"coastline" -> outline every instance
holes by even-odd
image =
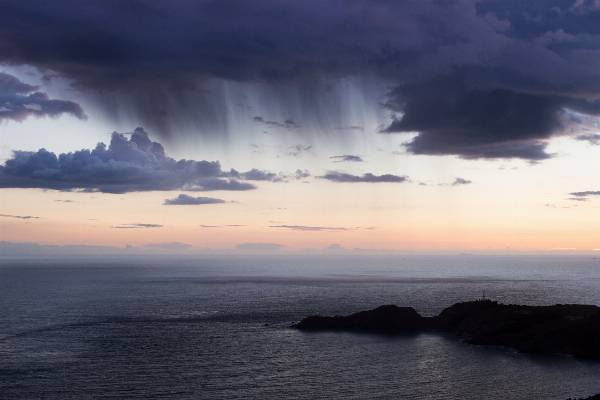
[[[600,360],[600,307],[592,305],[566,304],[558,304],[551,306],[531,306],[511,304],[506,305],[490,300],[477,300],[475,301],[457,303],[445,309],[436,317],[423,317],[411,307],[398,307],[394,305],[384,305],[372,310],[359,312],[348,316],[309,316],[291,327],[302,330],[341,330],[386,332],[393,333],[431,331],[448,332],[467,336],[466,343],[481,345],[496,345],[514,349],[519,352],[534,354],[563,354],[582,359]]]

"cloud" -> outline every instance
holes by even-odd
[[[298,169],[292,174],[286,174],[282,172],[278,173],[262,170],[254,169],[254,168],[249,171],[241,173],[235,170],[236,169],[232,169],[226,174],[234,178],[246,180],[251,181],[259,181],[282,182],[287,182],[288,179],[295,179],[297,180],[306,178],[311,176],[308,170],[302,170]]]
[[[7,160],[4,166],[0,166],[0,188],[36,188],[60,190],[74,190],[97,191],[107,193],[123,193],[141,191],[159,191],[178,190],[201,191],[228,190],[236,191],[256,189],[254,185],[228,178],[233,174],[222,170],[219,161],[175,160],[167,156],[161,144],[150,140],[147,133],[141,128],[136,128],[129,140],[123,134],[113,133],[108,149],[104,143],[99,143],[94,150],[83,150],[57,155],[44,149],[37,152],[13,151],[13,157]]]
[[[360,156],[356,155],[341,155],[339,156],[333,156],[328,158],[332,159],[336,159],[339,161],[334,161],[335,163],[340,162],[364,162],[364,161]]]
[[[243,243],[236,246],[237,249],[242,251],[257,252],[261,253],[264,252],[276,252],[285,247],[285,245],[273,243]]]
[[[576,140],[581,141],[587,141],[592,145],[600,145],[600,134],[583,134],[575,137]]]
[[[334,128],[337,130],[358,130],[362,132],[364,132],[364,127],[356,125],[352,125],[350,126],[341,126]]]
[[[453,183],[450,185],[454,186],[458,186],[462,185],[471,184],[472,182],[472,181],[457,177]]]
[[[270,127],[281,128],[289,130],[296,128],[301,128],[299,127],[301,126],[294,122],[292,118],[288,118],[281,122],[266,120],[263,117],[257,116],[253,118],[253,121]]]
[[[193,247],[195,247],[189,244],[178,242],[169,242],[171,243],[166,243],[148,244],[144,246],[143,247],[151,249],[155,249],[167,251],[179,251],[188,249]]]
[[[592,1],[554,0],[540,2],[491,0],[469,1],[321,1],[237,0],[234,5],[218,0],[178,3],[143,0],[124,4],[104,1],[50,0],[33,4],[17,0],[0,2],[0,64],[15,66],[30,65],[42,71],[52,71],[72,81],[75,90],[97,98],[109,108],[117,97],[129,99],[132,118],[167,132],[176,122],[194,122],[205,135],[227,125],[229,119],[214,112],[240,101],[228,97],[227,90],[209,92],[206,88],[212,82],[233,82],[252,85],[275,94],[277,104],[258,95],[247,103],[260,109],[302,110],[302,121],[269,120],[256,115],[255,122],[283,129],[300,125],[332,132],[331,126],[345,126],[343,109],[355,103],[355,96],[341,96],[324,106],[314,98],[332,92],[331,87],[346,78],[361,77],[367,93],[381,87],[368,82],[385,82],[391,89],[386,107],[395,116],[381,132],[417,134],[405,146],[410,154],[453,155],[468,159],[487,158],[517,158],[540,161],[553,156],[547,150],[548,140],[563,130],[562,116],[566,108],[587,115],[600,115],[600,72],[600,31],[598,21],[600,13]],[[183,105],[184,113],[172,104]]]
[[[243,191],[256,189],[256,186],[252,184],[244,182],[240,182],[234,179],[208,178],[199,179],[193,186],[183,186],[182,189],[189,191],[220,191],[218,190],[227,191]]]
[[[193,197],[185,194],[181,194],[177,197],[172,199],[165,199],[164,205],[198,205],[211,204],[226,203],[225,200],[207,197]]]
[[[7,120],[22,121],[31,116],[40,117],[57,117],[64,113],[70,114],[80,119],[86,119],[86,116],[79,104],[70,101],[58,100],[51,100],[47,94],[38,91],[39,87],[24,83],[14,76],[0,72],[0,121]]]
[[[304,170],[297,169],[293,176],[296,180],[304,179],[310,177],[311,175],[308,170]]]
[[[331,244],[331,245],[323,249],[322,248],[322,252],[329,253],[344,253],[348,251],[348,250],[344,248],[339,244]]]
[[[296,157],[300,156],[303,152],[308,152],[312,153],[311,148],[312,150],[313,145],[307,146],[303,146],[299,144],[299,145],[290,146],[289,149],[292,150],[286,154],[292,156]]]
[[[403,145],[410,153],[436,155],[453,154],[467,159],[486,158],[521,158],[531,160],[543,160],[552,156],[545,151],[547,144],[545,140],[562,127],[561,111],[569,102],[556,96],[545,96],[514,92],[506,89],[480,90],[467,88],[464,77],[453,76],[435,79],[427,82],[401,85],[392,91],[386,107],[403,115],[395,120],[381,132],[388,133],[399,133],[420,132],[417,136]]]
[[[20,243],[0,241],[0,253],[4,256],[14,255],[12,256],[26,257],[44,255],[59,254],[63,255],[72,254],[96,254],[101,255],[122,253],[123,249],[118,247],[106,246],[72,245],[45,245],[34,243]]]
[[[600,191],[585,191],[581,192],[574,192],[570,193],[570,195],[578,197],[579,197],[600,196]]]
[[[358,183],[362,182],[373,183],[399,183],[407,181],[408,178],[405,176],[400,176],[388,174],[380,175],[375,175],[371,173],[366,173],[361,176],[354,175],[336,171],[328,171],[325,175],[316,177],[319,178],[329,180],[333,182],[344,183]]]
[[[228,224],[230,225],[199,225],[200,227],[205,228],[216,228],[233,227],[244,227],[248,225],[232,224]]]
[[[275,228],[292,230],[303,231],[348,231],[353,229],[348,228],[338,227],[309,226],[288,225],[276,225],[272,226],[268,226],[271,228]]]
[[[0,253],[3,255],[24,256],[57,255],[97,255],[104,256],[108,254],[113,255],[142,255],[163,254],[166,252],[170,252],[182,254],[210,254],[210,249],[201,249],[185,243],[178,242],[149,244],[139,247],[127,244],[119,247],[111,246],[75,245],[45,245],[34,243],[19,243],[0,241]]]
[[[0,217],[5,217],[9,218],[22,219],[26,220],[29,219],[40,219],[40,217],[30,216],[20,216],[16,215],[0,214]]]
[[[285,176],[279,175],[275,173],[267,171],[258,170],[253,168],[249,171],[242,173],[232,169],[229,174],[233,177],[240,179],[256,181],[263,181],[280,182],[284,180]]]
[[[125,224],[111,227],[113,228],[122,229],[128,229],[147,228],[161,228],[165,226],[158,224],[137,223],[133,223],[131,224]]]

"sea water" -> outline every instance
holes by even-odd
[[[422,315],[433,316],[452,303],[485,297],[504,303],[539,305],[580,303],[600,305],[600,261],[591,257],[486,256],[454,256],[214,256],[190,259],[168,257],[116,259],[107,258],[23,259],[0,258],[0,399],[99,399],[103,398],[252,399],[279,398],[322,399],[562,399],[600,394],[600,362],[584,361],[558,355],[525,355],[504,348],[468,345],[452,334],[427,333],[396,335],[343,332],[304,332],[289,328],[291,323],[311,314],[344,315],[386,304],[414,307]]]

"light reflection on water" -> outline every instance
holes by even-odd
[[[0,398],[95,398],[106,397],[147,398],[290,398],[523,399],[563,399],[600,393],[600,364],[556,356],[530,356],[499,348],[466,345],[450,334],[383,335],[331,332],[302,332],[287,328],[291,322],[318,311],[323,314],[346,314],[390,303],[414,307],[424,315],[433,315],[454,302],[477,299],[484,290],[489,297],[506,303],[539,304],[570,303],[600,304],[599,262],[585,258],[486,257],[325,258],[215,258],[200,260],[136,260],[0,261]]]

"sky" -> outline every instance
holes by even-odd
[[[121,250],[145,253],[248,252],[543,252],[592,252],[600,249],[600,0],[562,0],[528,2],[507,0],[363,1],[214,0],[162,2],[148,0],[102,1],[51,0],[27,2],[6,0],[0,6],[0,250],[6,252]]]

